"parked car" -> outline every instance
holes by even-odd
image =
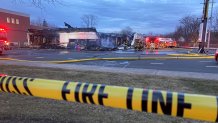
[[[218,64],[218,50],[217,48],[215,55],[215,59]]]
[[[127,50],[128,48],[128,46],[124,44],[123,44],[117,48],[119,49],[117,50]]]
[[[65,47],[64,47],[59,44],[44,44],[39,47],[41,49],[65,49]]]

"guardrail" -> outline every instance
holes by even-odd
[[[99,105],[112,107],[115,108],[130,109],[132,110],[159,114],[164,115],[171,115],[171,116],[187,118],[198,120],[202,120],[214,122],[218,122],[218,97],[216,96],[201,95],[181,93],[165,91],[136,88],[128,87],[112,86],[101,84],[96,84],[76,82],[64,81],[52,80],[40,79],[21,77],[0,75],[0,91],[5,92],[31,96],[61,100]]]

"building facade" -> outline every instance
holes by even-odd
[[[87,47],[91,44],[92,44],[96,43],[99,38],[98,37],[97,32],[95,28],[66,28],[68,29],[64,28],[66,29],[60,29],[58,30],[60,42],[61,45],[65,47],[72,48],[72,49],[76,47],[78,45],[82,46],[83,47]],[[93,42],[95,43],[92,43]]]
[[[74,49],[79,46],[80,48],[84,49],[88,49],[91,47],[96,47],[100,45],[98,41],[99,41],[99,38],[97,32],[95,28],[55,28],[51,29],[47,28],[42,28],[40,29],[29,29],[29,42],[30,46],[36,47],[38,46],[42,47],[47,46],[49,47],[54,45],[58,45],[62,47],[67,48]]]
[[[0,8],[0,27],[5,28],[7,32],[7,40],[11,43],[9,44],[19,46],[23,46],[27,45],[28,40],[27,36],[28,30],[30,26],[30,19],[29,15],[23,13],[17,12],[12,11],[3,9]]]

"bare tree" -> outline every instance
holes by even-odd
[[[63,4],[62,0],[32,0],[28,1],[24,0],[14,0],[14,2],[19,3],[31,2],[34,6],[41,8],[43,8],[43,3],[54,4],[56,4],[63,5]]]
[[[43,19],[39,17],[35,20],[31,20],[31,25],[38,26],[42,26],[43,24]]]
[[[49,23],[44,19],[38,18],[35,20],[31,20],[31,25],[42,27],[49,28],[53,28],[58,27],[56,25]]]
[[[179,37],[177,36],[181,37],[178,35],[180,35],[185,38],[186,41],[190,42],[197,43],[199,34],[199,30],[200,24],[201,23],[198,19],[197,17],[193,16],[185,16],[187,17],[183,17],[180,21],[180,26],[178,26],[175,33],[177,38]]]
[[[184,31],[182,26],[177,26],[175,31],[173,35],[173,39],[174,37],[177,41],[178,40],[182,37],[183,37],[183,35]]]
[[[218,32],[218,11],[216,11],[216,14],[215,12],[214,17],[212,23],[212,28],[214,32]]]
[[[87,14],[85,16],[84,14],[81,18],[82,24],[87,28],[94,28],[97,24],[97,17],[95,15]]]
[[[217,44],[218,42],[218,10],[215,10],[214,14],[213,12],[213,17],[209,19],[212,19],[212,24],[211,27],[212,25],[210,32],[210,43],[213,44]]]

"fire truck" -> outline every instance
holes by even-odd
[[[159,38],[160,44],[159,42],[160,48],[172,48],[177,46],[177,45],[176,41],[172,40],[172,38]]]
[[[6,29],[0,27],[0,54],[4,53],[2,52],[4,51],[12,49],[9,47],[9,43],[7,39],[7,33]]]
[[[152,49],[150,48],[154,49],[158,49],[159,48],[159,44],[160,40],[159,42],[159,37],[149,36],[150,37],[146,37],[145,40],[146,48],[148,49]]]
[[[177,46],[177,45],[176,41],[173,41],[172,38],[162,38],[154,36],[149,36],[145,38],[146,46],[147,49],[154,48],[154,49],[163,48],[172,48]]]

